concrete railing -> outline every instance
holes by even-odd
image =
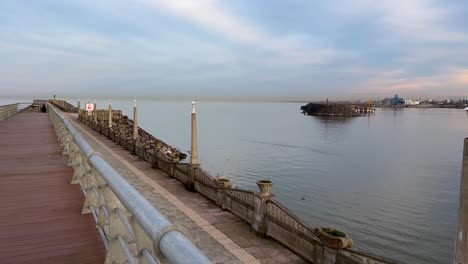
[[[54,124],[58,136],[64,147],[64,151],[69,157],[69,165],[76,169],[71,184],[79,184],[86,198],[83,208],[82,214],[91,213],[96,221],[97,226],[107,250],[106,263],[160,263],[160,261],[170,263],[211,263],[185,236],[183,228],[172,224],[145,199],[108,164],[100,157],[99,153],[95,152],[64,116],[53,106],[49,103],[49,115]]]
[[[463,143],[462,164],[461,176],[460,187],[459,208],[458,215],[458,227],[455,245],[454,264],[464,264],[468,263],[468,138],[465,138]]]
[[[15,104],[11,104],[0,106],[0,121],[3,120],[5,120],[13,116],[14,115],[19,112],[19,103],[13,103]]]
[[[79,120],[138,156],[151,164],[153,168],[157,168],[165,172],[171,177],[176,179],[185,185],[187,189],[198,192],[211,200],[224,210],[229,211],[252,226],[252,227],[260,236],[271,237],[305,259],[314,263],[327,264],[353,263],[358,264],[386,264],[394,262],[351,249],[339,247],[329,243],[319,236],[318,230],[306,224],[277,200],[272,194],[232,188],[232,184],[224,182],[212,176],[197,165],[179,162],[172,156],[166,154],[167,147],[142,137],[135,142],[132,138],[127,125],[120,127],[119,122],[122,113],[112,109],[110,115],[105,113],[106,110],[98,110],[90,116],[83,109],[79,113]],[[113,127],[108,126],[108,118],[104,120],[105,116],[112,116]]]
[[[73,105],[69,103],[65,100],[57,99],[49,99],[48,102],[52,104],[61,110],[65,112],[75,113],[78,112],[78,108]]]
[[[7,119],[11,117],[21,111],[27,108],[31,107],[32,103],[28,102],[19,102],[21,103],[17,103],[6,105],[0,106],[0,121],[3,120]]]

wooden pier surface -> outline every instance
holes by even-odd
[[[62,150],[56,138],[52,124],[47,114],[32,112],[20,113],[5,121],[0,121],[0,263],[104,263],[106,251],[96,228],[91,214],[81,215],[81,211],[83,203],[83,195],[78,185],[70,185],[73,174],[73,169],[66,166],[67,156],[62,156]]]

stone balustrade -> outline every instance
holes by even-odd
[[[64,145],[64,154],[68,154],[69,160],[68,165],[73,167],[75,172],[71,183],[80,185],[85,197],[82,213],[85,214],[89,213],[93,215],[98,230],[107,250],[106,263],[187,263],[187,259],[192,263],[211,263],[184,235],[185,231],[181,226],[173,225],[146,200],[121,176],[94,151],[71,125],[68,120],[57,111],[53,106],[49,104],[49,115],[55,127],[59,140]]]

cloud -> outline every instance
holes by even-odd
[[[98,1],[85,0],[77,2],[48,1],[44,6],[19,4],[13,1],[3,8],[8,15],[0,25],[0,70],[2,74],[0,84],[36,91],[46,87],[55,91],[65,91],[70,88],[102,93],[120,91],[131,93],[130,87],[139,93],[169,94],[234,94],[317,95],[340,94],[343,98],[357,92],[372,93],[390,97],[393,92],[418,94],[429,91],[466,93],[468,63],[464,58],[468,56],[467,30],[463,28],[458,3],[445,1],[417,0],[406,1],[398,0],[341,0],[334,2],[268,2],[205,0],[140,0],[132,3],[122,0],[106,0]],[[284,7],[295,9],[294,13]]]
[[[384,30],[383,34],[390,33],[408,40],[420,42],[458,43],[468,41],[468,34],[454,29],[451,25],[455,23],[454,16],[459,15],[456,7],[452,7],[446,2],[440,3],[430,0],[381,0],[377,1],[373,0],[344,0],[337,10],[337,14],[349,19],[367,17],[370,23]]]
[[[466,86],[467,91],[468,89],[468,69],[459,69],[455,71],[453,75],[453,81],[455,84],[462,85]]]
[[[395,70],[379,71],[373,71],[371,69],[359,71],[359,74],[367,76],[360,85],[354,85],[353,90],[365,93],[378,94],[382,96],[389,96],[394,93],[398,93],[402,95],[413,96],[420,96],[426,94],[432,94],[459,95],[466,94],[468,83],[468,69],[464,68],[446,68],[435,74],[429,75],[425,73],[418,75],[412,74],[404,70],[399,69]]]
[[[323,63],[333,58],[336,52],[333,48],[320,44],[317,40],[313,41],[309,35],[295,33],[284,35],[273,35],[266,30],[239,16],[237,16],[226,7],[221,4],[221,1],[207,0],[199,0],[197,1],[185,0],[174,1],[170,0],[139,0],[158,11],[165,10],[178,17],[195,24],[211,32],[213,32],[231,41],[276,53],[281,56],[283,63],[287,59],[297,64],[308,64]]]

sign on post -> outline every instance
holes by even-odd
[[[94,104],[88,103],[87,103],[85,108],[87,112],[88,116],[92,115],[93,109],[94,111]]]
[[[89,111],[87,112],[92,111],[94,110],[94,104],[88,103],[86,105],[86,111]]]

